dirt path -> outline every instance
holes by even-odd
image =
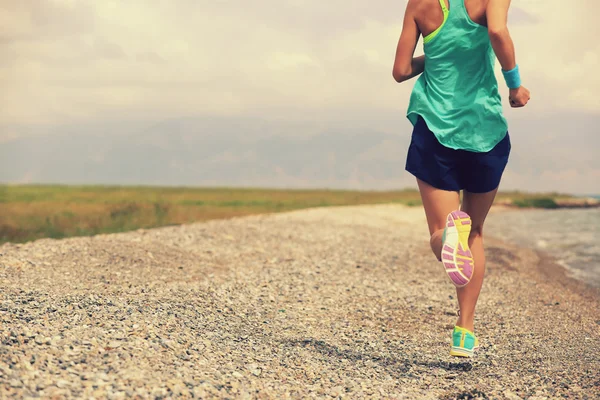
[[[535,253],[489,240],[488,270],[476,328],[483,347],[472,361],[466,362],[448,357],[449,343],[456,307],[453,288],[429,251],[422,209],[393,206],[370,206],[306,210],[284,214],[250,217],[122,234],[60,240],[43,240],[23,245],[0,246],[0,397],[87,398],[238,398],[242,399],[329,398],[508,398],[600,398],[600,302],[589,292],[538,273],[536,266],[540,260]]]

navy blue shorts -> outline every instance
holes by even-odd
[[[485,193],[495,190],[499,186],[502,175],[507,164],[511,147],[510,138],[508,134],[489,152],[474,152],[463,150],[456,150],[443,146],[429,129],[423,118],[419,117],[418,121],[413,130],[411,142],[407,155],[406,170],[419,179],[436,188],[448,191],[456,191],[465,190],[472,193]]]

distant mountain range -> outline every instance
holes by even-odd
[[[385,187],[396,188],[410,184],[408,176],[403,176],[405,154],[410,138],[410,134],[396,135],[352,129],[302,134],[303,126],[293,127],[254,120],[233,120],[202,118],[185,118],[162,122],[150,128],[134,134],[61,134],[27,137],[0,144],[0,181],[7,182],[63,183],[140,184],[204,186],[248,186],[362,188]]]
[[[114,123],[105,133],[98,125],[58,130],[52,133],[18,138],[0,143],[0,182],[23,183],[101,184],[146,185],[266,187],[301,188],[396,189],[415,185],[413,177],[403,170],[412,127],[403,119],[393,134],[349,122],[343,124],[290,123],[247,118],[194,117],[167,120],[145,129],[132,130]],[[600,119],[596,114],[549,115],[535,119],[510,119],[510,131],[513,148],[503,188],[533,191],[565,191],[573,193],[600,192],[600,157],[596,156],[600,145],[598,130]]]

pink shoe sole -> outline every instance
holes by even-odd
[[[475,267],[473,257],[468,245],[468,241],[471,229],[471,218],[465,212],[459,211],[454,211],[448,215],[446,223],[445,239],[442,244],[442,260],[445,270],[453,284],[457,287],[465,287],[470,281]]]

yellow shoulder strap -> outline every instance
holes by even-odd
[[[444,16],[445,19],[449,11],[446,5],[445,0],[439,0]]]
[[[448,19],[449,11],[445,3],[445,0],[439,0],[443,13],[443,21],[440,27],[439,27],[433,32],[425,37],[424,38],[424,43],[428,43],[430,41],[437,35]]]

